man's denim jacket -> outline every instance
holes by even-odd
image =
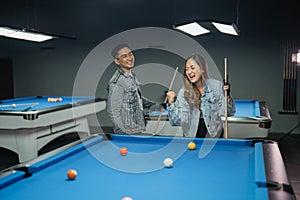
[[[225,100],[224,96],[223,83],[217,80],[213,79],[207,79],[204,92],[201,98],[201,105],[202,115],[204,119],[209,135],[206,137],[219,137],[223,129],[223,123],[222,119],[225,115]],[[194,107],[190,107],[188,103],[184,97],[184,87],[179,92],[176,100],[169,108],[169,120],[171,125],[178,126],[182,126],[184,137],[195,137],[197,132],[199,121],[200,116],[200,112],[199,108]],[[235,112],[235,106],[234,101],[232,97],[230,97],[227,102],[228,102],[228,116],[232,116]]]
[[[131,134],[141,132],[145,130],[145,122],[143,110],[143,99],[140,88],[139,83],[136,78],[135,74],[132,71],[132,76],[126,73],[118,67],[111,79],[108,86],[108,90],[107,109],[109,117],[113,124],[115,133],[127,134]]]

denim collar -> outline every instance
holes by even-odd
[[[125,77],[127,78],[131,77],[130,74],[127,73],[118,66],[117,70]],[[133,78],[135,78],[135,74],[133,70],[131,70],[131,75],[132,73]]]

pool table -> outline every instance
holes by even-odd
[[[225,200],[240,199],[246,200],[251,199],[290,199],[294,194],[289,182],[284,165],[277,143],[270,141],[257,140],[209,139],[156,136],[101,135],[97,135],[79,144],[43,160],[26,165],[0,178],[0,197],[7,200],[22,199],[52,199],[101,199],[120,200],[124,197],[130,197],[134,200],[199,199],[221,199]],[[66,175],[69,169],[77,170],[77,176],[75,180],[69,180]],[[168,157],[173,159],[173,166],[168,168],[164,166],[163,160]],[[187,144],[193,140],[196,144],[196,150],[189,150]],[[129,153],[125,156],[120,154],[120,147],[126,147]]]
[[[255,100],[251,100],[239,99],[235,101],[236,109],[236,113],[232,116],[228,117],[228,137],[231,138],[243,139],[252,138],[267,138],[269,130],[271,126],[272,120],[266,101]],[[184,135],[181,128],[177,126],[171,126],[168,120],[168,111],[162,112],[162,117],[157,130],[157,135],[180,136]],[[159,113],[160,112],[155,111],[146,116],[147,124],[145,134],[152,132],[155,130]],[[225,118],[222,119],[225,121]]]
[[[105,100],[100,98],[80,96],[76,97],[68,96],[30,96],[32,97],[27,97],[4,100],[0,100],[0,147],[8,149],[18,154],[19,162],[22,163],[34,158],[38,155],[38,151],[51,141],[63,135],[74,132],[78,132],[82,138],[83,137],[90,135],[89,126],[87,117],[104,109],[106,105]],[[61,101],[49,102],[47,98],[62,98]]]

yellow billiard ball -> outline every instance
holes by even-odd
[[[196,148],[196,144],[193,142],[189,142],[188,147],[190,150],[195,150]]]

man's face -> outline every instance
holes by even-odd
[[[125,48],[120,49],[118,53],[118,57],[116,58],[115,58],[114,62],[122,69],[126,72],[130,72],[131,68],[135,67],[134,66],[134,56],[132,52],[128,47],[123,47]]]

